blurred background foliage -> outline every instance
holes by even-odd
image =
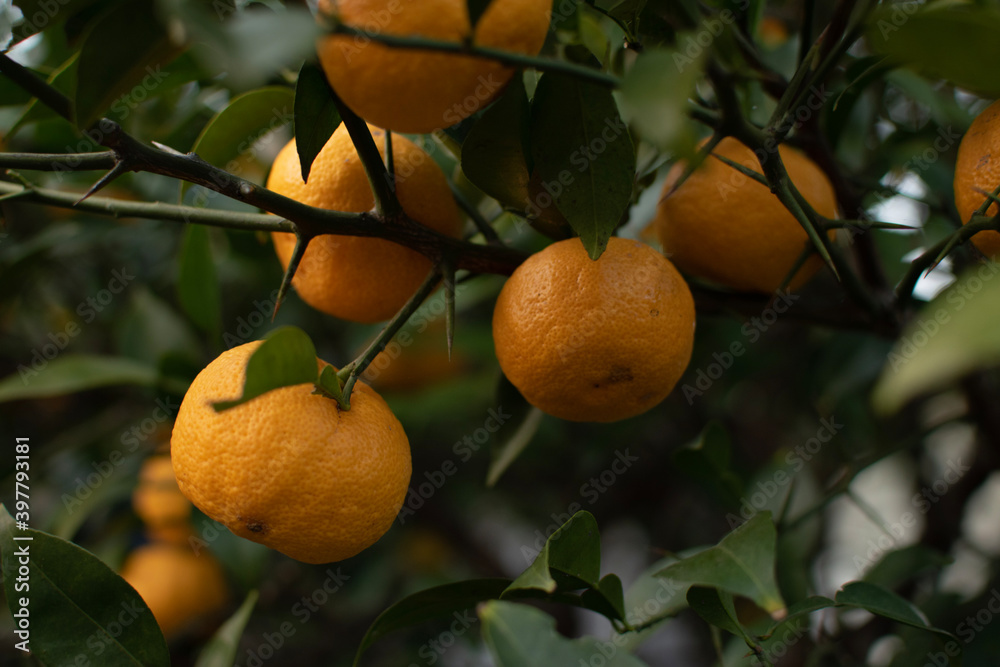
[[[436,294],[405,329],[413,343],[392,345],[367,373],[405,426],[413,452],[413,491],[397,524],[376,546],[341,564],[310,567],[233,536],[196,512],[194,530],[223,565],[233,591],[227,617],[253,588],[261,594],[238,647],[238,664],[247,664],[287,626],[272,664],[350,664],[366,628],[381,611],[405,595],[439,584],[480,577],[517,577],[546,537],[579,508],[593,513],[602,532],[603,571],[618,573],[627,588],[662,558],[722,540],[744,508],[773,510],[778,520],[778,580],[786,602],[835,593],[847,581],[866,578],[896,591],[950,633],[982,609],[997,590],[1000,418],[994,344],[975,350],[971,371],[889,415],[872,411],[871,394],[895,341],[843,316],[845,296],[828,271],[808,286],[788,315],[759,327],[767,300],[720,300],[712,290],[700,291],[696,347],[688,372],[669,400],[641,417],[613,425],[573,424],[543,416],[527,448],[492,487],[486,484],[492,452],[511,440],[521,424],[515,416],[487,435],[488,419],[525,412],[501,381],[490,338],[491,307],[503,279],[472,276],[460,284],[454,352],[447,360],[442,295]],[[281,271],[266,236],[145,220],[115,219],[14,201],[0,202],[4,220],[0,248],[0,417],[5,437],[29,436],[32,443],[32,525],[85,547],[115,569],[146,538],[129,502],[140,464],[164,439],[186,385],[220,351],[291,323],[309,332],[321,357],[339,366],[351,361],[379,329],[337,321],[307,308],[293,293],[270,322]],[[47,16],[41,35],[21,42],[10,53],[80,103],[79,86],[92,90],[91,110],[104,111],[134,136],[180,150],[214,151],[227,170],[262,184],[270,160],[288,138],[294,77],[317,32],[309,6],[298,2],[27,0],[2,4],[0,35],[24,36],[18,16]],[[867,232],[891,283],[903,277],[910,260],[957,228],[951,183],[958,138],[999,87],[992,62],[1000,2],[935,2],[907,29],[908,40],[879,42],[877,21],[828,76],[822,109],[793,136],[798,143],[827,142],[842,174],[859,193],[860,213],[915,227],[907,232]],[[734,11],[737,29],[767,66],[787,77],[828,22],[836,3],[717,0],[708,2],[554,0],[555,21],[544,55],[591,63],[619,73],[637,57],[624,27],[649,48],[674,49],[703,65],[707,52],[736,71],[746,115],[763,124],[775,105],[729,34],[700,47],[688,17]],[[938,637],[868,613],[825,611],[812,615],[812,630],[789,646],[780,664],[915,666],[942,649]],[[687,92],[660,88],[647,95],[624,94],[639,148],[635,196],[623,234],[638,236],[649,221],[671,155],[706,133],[691,120],[660,138],[650,120],[664,109],[683,111]],[[717,644],[727,665],[750,664],[743,640],[712,629],[690,610],[678,609],[676,617],[639,636],[637,655],[651,666],[718,664]],[[449,621],[430,621],[379,640],[363,664],[493,665],[476,622],[445,648]],[[0,123],[7,152],[64,153],[100,150],[94,142],[0,78]],[[507,242],[526,251],[542,248],[547,240],[485,197],[460,173],[455,154],[475,117],[439,137],[417,137]],[[179,183],[140,172],[119,178],[104,194],[126,200],[177,202]],[[242,141],[202,137],[210,121],[244,95],[267,87],[280,89],[243,114]],[[918,307],[981,260],[964,245],[917,285]],[[591,612],[543,603],[564,636],[608,636],[609,624]],[[992,622],[964,645],[963,665],[994,665],[1000,652],[1000,623]],[[170,645],[173,664],[191,664],[215,626],[208,622]],[[29,173],[33,183],[82,193],[94,182],[95,173]],[[962,326],[996,327],[997,290],[986,288],[971,301],[982,316]],[[11,618],[0,617],[0,655],[5,664],[28,664],[14,648]],[[194,186],[183,193],[185,203],[238,210],[240,205]],[[0,459],[0,496],[10,507],[15,460]],[[303,604],[334,575],[343,584],[315,609]],[[758,628],[763,612],[740,601],[740,621]],[[667,73],[652,71],[631,85],[647,91]],[[840,425],[814,452],[812,443],[830,423]],[[636,458],[624,471],[612,466],[621,452]],[[695,67],[694,94],[711,96]],[[745,344],[746,354],[726,357],[734,340]],[[908,511],[917,523],[894,533]],[[902,5],[884,2],[885,21]],[[126,28],[140,15],[147,31]],[[537,75],[524,75],[530,93]]]

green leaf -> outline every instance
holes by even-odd
[[[872,401],[877,412],[884,414],[895,413],[914,397],[947,387],[974,370],[1000,364],[1000,337],[995,335],[1000,323],[1000,280],[994,279],[1000,271],[1000,263],[990,262],[970,271],[925,307],[911,322],[888,355],[887,362],[873,390]]]
[[[536,589],[551,593],[555,592],[559,584],[553,575],[567,575],[571,579],[565,583],[576,588],[586,585],[597,586],[600,578],[600,545],[598,527],[593,515],[585,511],[579,511],[550,536],[534,561],[510,586],[505,593],[526,589]]]
[[[747,633],[739,623],[735,609],[732,596],[715,588],[693,586],[689,589],[686,597],[689,605],[693,611],[706,622],[722,629],[740,638],[747,638]]]
[[[492,1],[493,0],[466,0],[468,9],[470,26],[475,28],[483,14],[485,13]]]
[[[951,633],[931,626],[922,612],[910,602],[890,590],[878,585],[863,581],[854,581],[847,584],[836,594],[835,599],[838,606],[847,606],[861,608],[875,614],[907,625],[939,634],[950,639],[957,639]]]
[[[256,603],[259,597],[258,590],[252,590],[248,594],[241,606],[219,629],[201,651],[194,667],[230,667],[234,664],[242,635]]]
[[[713,421],[708,424],[699,436],[697,440],[677,450],[674,454],[674,462],[679,470],[720,495],[726,504],[733,506],[739,505],[740,499],[743,495],[743,485],[739,477],[731,468],[731,447],[729,435],[721,424]]]
[[[169,667],[170,659],[165,640],[151,612],[133,588],[94,555],[74,544],[37,530],[17,528],[15,521],[6,508],[0,504],[0,556],[2,563],[4,589],[11,612],[17,622],[23,610],[27,611],[31,637],[19,637],[16,641],[29,640],[28,647],[42,664],[51,665],[81,664],[77,658],[82,655],[91,664],[114,665],[133,665],[137,667]],[[25,581],[23,570],[28,571],[29,591],[18,590],[18,584]]]
[[[891,551],[884,556],[864,574],[864,581],[882,586],[891,590],[921,574],[930,571],[936,571],[953,562],[952,558],[924,545],[916,544]]]
[[[328,141],[341,122],[340,114],[333,100],[332,90],[325,75],[319,66],[311,62],[305,62],[299,72],[294,97],[294,122],[296,146],[300,161],[302,180],[307,181],[313,161]]]
[[[621,88],[621,102],[624,115],[644,139],[666,152],[673,152],[688,155],[692,153],[696,140],[695,126],[687,114],[689,100],[700,77],[703,65],[702,58],[692,60],[679,51],[659,49],[647,51],[640,55],[623,80]]]
[[[389,633],[436,618],[445,617],[468,609],[485,600],[497,599],[510,583],[508,579],[493,578],[470,580],[438,586],[415,593],[397,602],[381,613],[368,629],[356,653],[353,665],[358,666],[363,653],[378,640]]]
[[[884,6],[872,14],[867,31],[869,43],[874,50],[933,78],[939,78],[989,97],[1000,95],[1000,71],[992,64],[1000,60],[1000,45],[995,38],[1000,28],[1000,11],[994,7],[978,6],[968,3],[944,2],[926,6],[915,3],[896,3]]]
[[[282,127],[293,119],[295,93],[288,87],[272,86],[248,92],[236,97],[207,123],[196,140],[192,150],[208,163],[228,171],[239,177],[242,168],[237,159],[252,153],[255,142],[272,130]],[[181,184],[180,202],[192,184],[186,182]]]
[[[221,294],[215,264],[212,256],[208,228],[202,225],[192,224],[187,226],[179,256],[179,272],[177,282],[178,300],[184,311],[196,325],[215,339],[221,334]]]
[[[526,605],[501,601],[491,601],[479,607],[479,615],[483,625],[483,637],[497,667],[551,667],[555,665],[582,665],[600,664],[606,667],[642,667],[644,663],[611,641],[604,641],[591,637],[569,640],[556,633],[554,619],[546,613]]]
[[[324,366],[317,381],[317,387],[330,398],[341,402],[343,399],[343,388],[338,377],[337,373],[332,366]]]
[[[673,616],[687,607],[686,595],[691,585],[656,576],[668,565],[677,562],[677,558],[669,557],[658,561],[644,571],[629,588],[625,595],[624,608],[626,612],[626,620],[633,625],[648,625]]]
[[[564,75],[546,72],[539,81],[532,105],[532,156],[544,189],[552,196],[558,209],[581,239],[591,258],[596,260],[603,252],[610,237],[619,224],[631,201],[635,166],[634,148],[626,126],[619,114],[611,89]]]
[[[132,0],[116,4],[97,20],[84,39],[80,52],[75,101],[76,125],[82,129],[88,128],[111,108],[128,98],[149,97],[165,76],[160,69],[181,52],[170,40],[166,29],[158,20],[154,0]]]
[[[528,136],[530,121],[530,108],[522,77],[515,76],[500,99],[485,110],[472,127],[461,148],[461,167],[467,178],[482,191],[499,201],[502,205],[520,211],[525,211],[530,201],[529,183],[530,167]]]
[[[285,326],[274,330],[265,337],[264,343],[257,348],[248,360],[242,396],[237,399],[213,403],[216,411],[223,411],[247,402],[269,391],[283,387],[316,382],[319,372],[315,347],[307,334],[297,327]]]
[[[529,404],[517,389],[502,373],[498,385],[496,403],[512,416],[506,424],[517,427],[507,440],[495,441],[491,449],[491,461],[487,476],[486,484],[490,487],[494,486],[500,477],[525,449],[535,435],[542,420],[543,413]]]
[[[777,535],[770,513],[765,511],[757,514],[723,538],[717,545],[670,565],[658,572],[657,576],[669,578],[675,582],[714,587],[749,598],[764,610],[773,613],[785,607],[775,580],[775,555]]]
[[[0,402],[15,400],[54,397],[105,386],[122,385],[156,386],[160,379],[157,370],[153,367],[120,357],[63,354],[48,361],[37,349],[34,357],[18,366],[17,373],[0,381]]]

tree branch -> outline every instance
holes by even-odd
[[[331,34],[347,35],[373,41],[392,48],[397,48],[452,53],[496,61],[508,65],[520,68],[533,68],[540,71],[565,74],[600,85],[613,88],[620,86],[621,81],[619,77],[582,65],[566,61],[534,56],[461,42],[442,41],[410,36],[401,36],[365,30],[337,22],[330,29]]]

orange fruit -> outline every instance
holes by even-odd
[[[478,111],[499,95],[514,73],[514,69],[487,59],[433,51],[395,48],[347,35],[330,35],[319,40],[318,55],[329,82],[347,106],[364,119],[380,127],[404,133],[423,133],[450,126]],[[377,33],[461,43],[471,39],[475,45],[536,56],[545,42],[550,22],[552,0],[494,0],[471,31],[466,0],[421,0],[417,2],[387,2],[383,0],[321,0],[321,9],[343,24]]]
[[[667,196],[686,166],[677,163],[668,174],[654,222],[665,253],[681,271],[734,289],[769,293],[778,289],[802,253],[811,243],[805,231],[769,188],[713,157],[709,157],[678,189]],[[779,153],[794,185],[820,215],[834,219],[837,213],[836,198],[832,184],[820,168],[800,151],[781,144]],[[762,168],[754,152],[735,139],[727,137],[712,152],[760,172]],[[822,267],[820,257],[812,255],[796,274],[789,287],[796,290]]]
[[[226,606],[228,599],[228,589],[222,569],[214,558],[206,552],[196,554],[189,549],[175,545],[154,543],[140,547],[130,554],[122,566],[121,575],[139,594],[150,609],[167,639],[177,636],[220,613]]]
[[[986,193],[992,193],[1000,183],[1000,102],[994,102],[977,116],[960,142],[955,169],[954,186],[956,204],[962,223],[967,223],[973,214],[987,199]],[[992,259],[1000,258],[1000,231],[988,230],[975,234],[971,239],[973,243],[983,254]],[[999,209],[994,202],[986,211],[987,215],[996,215]]]
[[[292,282],[303,300],[314,308],[342,319],[370,323],[388,319],[400,309],[423,282],[432,267],[432,262],[417,251],[383,239],[334,235],[322,235],[311,241]],[[349,212],[370,211],[374,205],[374,199],[362,165],[346,128],[341,124],[312,163],[308,184],[303,181],[294,139],[276,157],[266,185],[269,189],[311,206]],[[457,238],[461,234],[462,220],[443,172],[428,154],[404,137],[393,134],[392,142],[397,184],[397,195],[404,210],[413,220],[442,234]],[[294,234],[277,232],[272,234],[276,252],[283,266],[287,268],[296,242]],[[380,151],[384,151],[384,131],[372,130]]]
[[[241,396],[247,362],[260,340],[227,350],[198,374],[187,392],[177,415],[172,438],[172,459],[180,488],[196,507],[240,536],[265,545],[306,563],[325,563],[349,558],[371,545],[388,530],[401,507],[412,475],[409,445],[404,430],[381,397],[360,381],[353,390],[350,411],[342,411],[336,401],[314,393],[314,384],[308,383],[274,390],[219,414],[211,403]]]
[[[529,257],[506,282],[496,302],[493,319],[493,334],[497,357],[504,373],[531,404],[556,417],[574,421],[610,422],[641,414],[659,403],[670,393],[688,365],[692,351],[695,320],[694,300],[683,278],[666,258],[644,243],[613,237],[599,260],[591,261],[579,237],[560,241]]]
[[[137,485],[132,494],[133,507],[137,515],[151,528],[159,528],[184,524],[189,520],[191,512],[191,503],[181,492],[177,484],[170,457],[154,455],[144,461],[140,469]]]

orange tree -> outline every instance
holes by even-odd
[[[994,665],[1000,650],[997,324],[996,208],[996,40],[1000,3],[718,0],[333,0],[317,3],[216,0],[12,0],[0,9],[0,194],[2,275],[0,557],[7,608],[0,623],[4,664],[87,665],[744,665]]]

